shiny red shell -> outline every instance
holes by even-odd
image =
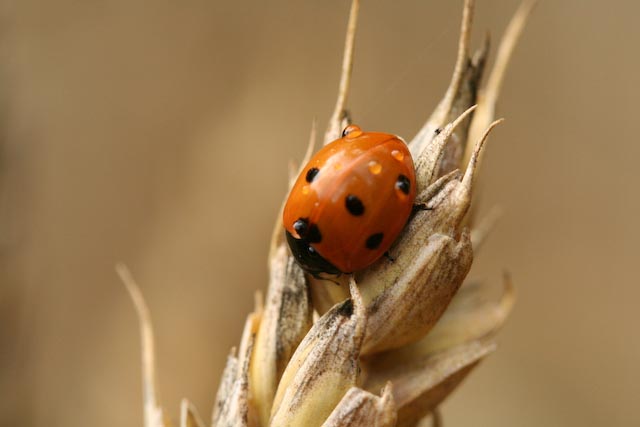
[[[306,165],[294,184],[284,208],[283,221],[288,241],[294,255],[303,268],[314,274],[325,272],[337,274],[358,271],[372,264],[388,250],[403,228],[412,212],[416,192],[414,164],[407,146],[399,137],[387,133],[365,132],[353,125],[345,129],[343,137],[323,147]]]

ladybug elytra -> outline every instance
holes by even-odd
[[[403,228],[411,215],[416,194],[415,175],[413,161],[406,145],[399,137],[390,134],[362,131],[358,126],[350,125],[343,132],[342,137],[328,144],[315,154],[304,168],[292,188],[283,211],[283,222],[288,243],[298,263],[308,272],[317,277],[321,273],[335,274],[349,273],[366,268],[386,253]]]

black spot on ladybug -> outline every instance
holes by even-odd
[[[399,175],[395,184],[395,187],[404,193],[408,195],[410,190],[410,185],[411,185],[409,180],[407,176],[400,174],[402,175]]]
[[[307,233],[309,228],[308,219],[304,218],[300,218],[294,222],[293,227],[296,232],[300,237],[304,237]]]
[[[319,171],[319,169],[314,167],[308,170],[305,177],[306,182],[311,183],[316,177]]]
[[[384,236],[383,233],[375,233],[368,237],[366,241],[366,246],[367,248],[372,250],[377,249],[380,245],[382,241]]]
[[[343,138],[347,136],[350,131],[351,130],[349,126],[348,126],[344,128],[341,134],[341,138],[342,136]]]
[[[320,243],[322,240],[322,236],[319,229],[316,224],[311,224],[309,227],[307,235],[305,236],[307,241],[311,243]]]
[[[347,209],[351,214],[355,216],[359,216],[363,215],[365,209],[363,204],[361,200],[357,196],[353,195],[348,195],[345,199],[345,205]]]

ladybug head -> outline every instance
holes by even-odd
[[[304,238],[297,239],[292,234],[285,230],[286,237],[291,251],[299,265],[306,271],[317,278],[320,273],[325,273],[333,275],[340,275],[342,272],[336,267],[320,255],[310,243],[308,239]]]

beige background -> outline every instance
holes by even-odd
[[[132,306],[112,267],[118,259],[129,263],[149,300],[157,332],[161,399],[175,417],[180,397],[189,396],[207,419],[227,349],[236,344],[255,289],[264,288],[269,233],[285,191],[287,161],[301,158],[313,116],[324,126],[334,103],[348,3],[342,0],[243,2],[199,0],[176,2],[3,0],[0,11],[0,426],[140,426],[141,410],[138,330]],[[630,1],[545,0],[538,6],[515,56],[498,111],[509,120],[493,134],[483,167],[480,194],[483,212],[499,202],[506,214],[477,259],[471,277],[498,282],[504,269],[511,271],[519,292],[518,306],[500,338],[500,350],[488,359],[443,406],[447,426],[639,426],[636,404],[640,401],[638,279],[640,145],[638,135],[640,4]],[[462,1],[363,1],[351,103],[355,119],[364,127],[412,137],[444,91],[453,65]],[[474,37],[476,47],[488,28],[496,41],[517,6],[518,0],[478,0]]]

